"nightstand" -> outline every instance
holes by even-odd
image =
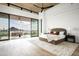
[[[67,37],[67,41],[70,41],[68,39],[74,40],[71,42],[75,43],[75,35],[72,35],[68,34]]]

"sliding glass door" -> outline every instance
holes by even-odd
[[[17,38],[23,38],[34,37],[38,37],[39,35],[39,23],[37,19],[33,19],[25,17],[13,15],[3,14],[5,13],[0,13],[0,40],[14,39]]]
[[[21,28],[23,31],[23,37],[27,38],[30,37],[31,37],[31,19],[29,18],[24,17],[20,17],[20,24],[21,22],[20,27],[23,27]]]
[[[10,36],[11,40],[13,38],[22,38],[26,37],[27,38],[31,36],[30,34],[31,32],[31,20],[28,18],[18,16],[10,15]]]
[[[9,29],[8,24],[9,20],[8,19],[8,15],[3,13],[0,13],[0,40],[5,40],[9,39],[9,34],[8,27]]]
[[[31,22],[31,28],[32,32],[31,30],[31,36],[34,37],[38,37],[39,35],[39,23],[37,19],[32,19]]]

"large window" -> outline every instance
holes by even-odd
[[[6,14],[0,13],[0,40],[4,40],[9,39],[8,33],[9,35],[8,26],[8,15]]]
[[[39,36],[39,24],[37,19],[33,19],[25,17],[13,15],[3,14],[5,13],[0,13],[0,40],[12,39],[17,38],[22,38],[35,37]]]
[[[31,20],[28,18],[22,17],[11,15],[10,16],[10,37],[13,38],[28,37],[32,36],[30,35],[31,31]]]

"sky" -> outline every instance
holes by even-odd
[[[15,27],[19,29],[30,30],[30,22],[27,22],[15,20],[10,20],[10,27]],[[2,28],[7,29],[8,29],[8,19],[4,18],[0,18],[0,29],[4,29]]]
[[[10,28],[13,27],[20,29],[27,30],[31,30],[31,26],[31,22],[27,21],[28,22],[22,21],[11,19],[10,22]],[[6,18],[0,18],[0,29],[8,29],[8,19]],[[33,22],[33,23],[32,27],[33,25],[32,29],[36,30],[35,29],[37,28],[36,23]]]
[[[10,27],[15,27],[19,29],[30,30],[30,26],[31,24],[32,23],[23,21],[15,20],[10,20]]]
[[[4,18],[0,18],[0,29],[4,29],[2,28],[8,29],[8,20]]]

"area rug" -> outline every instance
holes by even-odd
[[[47,42],[42,41],[37,38],[38,39],[34,39],[28,40],[31,42],[41,48],[49,52],[58,56],[71,56],[78,46],[78,44],[74,43],[67,42],[63,42],[57,45],[52,44]]]

